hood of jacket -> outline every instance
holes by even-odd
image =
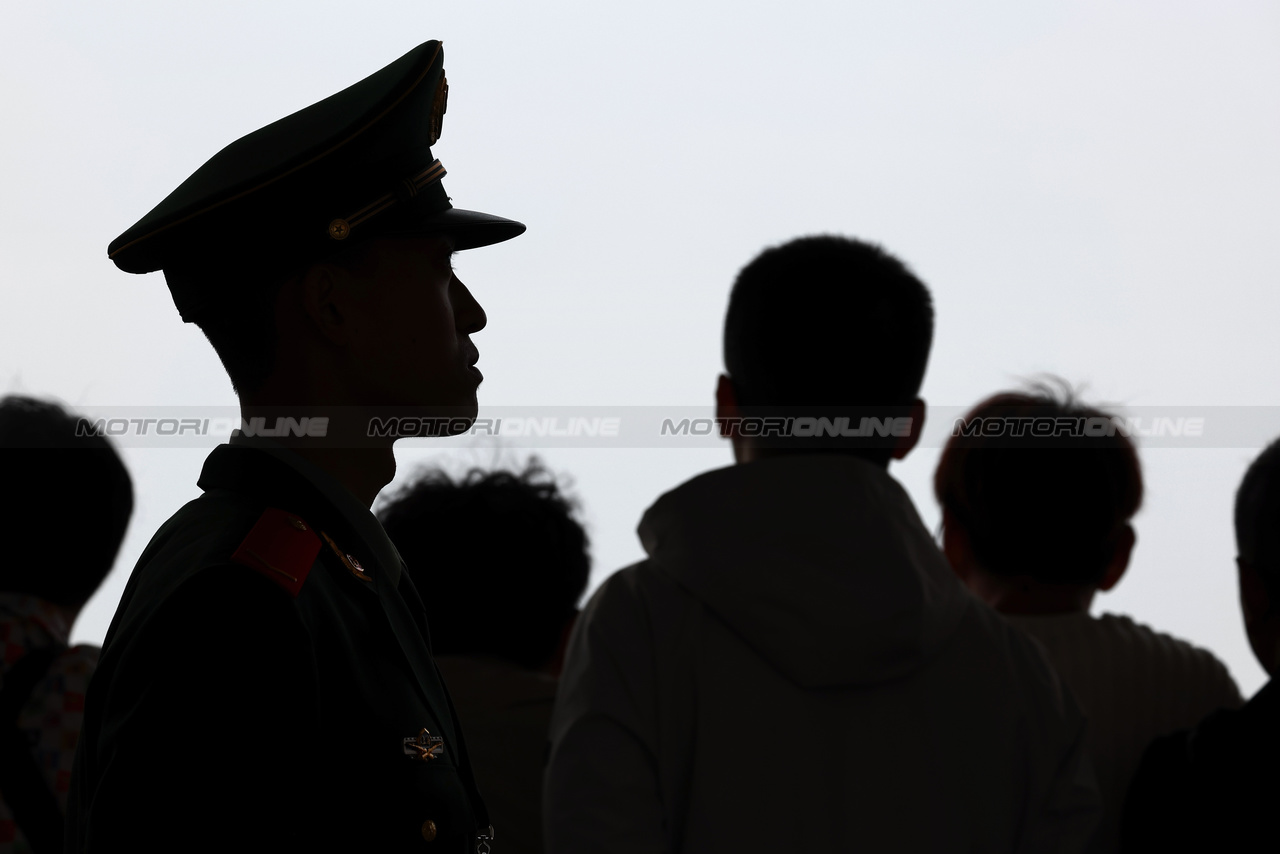
[[[638,533],[651,562],[692,594],[759,655],[801,687],[816,688],[871,684],[900,679],[926,664],[954,632],[972,600],[951,571],[902,486],[883,469],[853,456],[823,454],[771,458],[708,472],[661,496],[643,516]]]

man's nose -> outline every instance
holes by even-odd
[[[484,310],[460,279],[455,274],[451,283],[452,301],[455,312],[455,323],[457,330],[466,334],[471,334],[481,330],[487,325],[487,318]]]

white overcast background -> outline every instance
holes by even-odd
[[[451,95],[438,155],[454,203],[526,221],[523,238],[458,256],[458,272],[486,308],[490,324],[479,336],[482,406],[693,406],[711,404],[726,296],[735,272],[763,246],[806,233],[837,232],[876,240],[905,259],[933,289],[938,328],[923,394],[932,404],[961,407],[1043,371],[1085,386],[1088,399],[1134,406],[1280,406],[1280,7],[1273,2],[1097,2],[575,2],[12,2],[0,27],[0,390],[55,397],[74,407],[236,405],[229,383],[198,329],[180,322],[161,276],[121,274],[106,258],[104,247],[227,142],[356,82],[428,38],[444,40]],[[1095,604],[1213,649],[1248,694],[1265,680],[1242,632],[1234,579],[1231,509],[1234,490],[1256,448],[1142,449],[1148,498],[1137,520],[1138,544],[1128,576]],[[553,470],[572,478],[594,546],[593,584],[642,555],[633,527],[655,496],[700,472],[732,462],[728,447],[701,450],[572,448],[539,452]],[[205,450],[126,447],[138,508],[115,571],[77,623],[76,638],[100,643],[132,565],[160,523],[192,496]],[[936,446],[893,466],[932,529],[939,516],[930,489]],[[458,468],[493,460],[494,450],[442,451],[420,441],[399,447],[400,481],[425,462]],[[86,497],[69,493],[66,506],[50,506],[73,539]],[[777,329],[804,349],[806,329]]]

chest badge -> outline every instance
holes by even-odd
[[[424,728],[415,736],[408,737],[403,739],[403,752],[416,761],[428,762],[442,755],[444,751],[444,743],[441,737],[432,735]]]
[[[325,541],[346,568],[357,578],[364,581],[371,581],[372,577],[369,573],[354,556],[344,552],[331,537],[322,532],[322,536]]]

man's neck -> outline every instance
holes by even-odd
[[[1015,578],[1012,582],[986,600],[1000,613],[1019,616],[1039,616],[1062,615],[1074,613],[1088,613],[1097,590],[1093,585],[1049,584],[1034,581],[1021,585]]]
[[[285,444],[289,449],[333,477],[366,506],[371,507],[379,492],[395,477],[396,463],[391,446],[367,448],[339,448],[320,446],[292,446]]]
[[[269,437],[272,444],[296,454],[335,479],[366,507],[371,507],[381,489],[393,480],[397,468],[390,439],[375,439],[368,436],[366,411],[353,407],[324,407],[323,430],[299,436],[280,431],[264,434]],[[302,411],[312,412],[313,408],[242,405],[241,416],[245,424],[265,425],[270,429]]]
[[[834,456],[849,456],[856,457],[884,469],[888,469],[889,455],[882,449],[846,448],[807,448],[766,447],[750,443],[739,444],[735,442],[734,447],[736,463],[747,463],[770,458],[817,456],[821,455]]]

